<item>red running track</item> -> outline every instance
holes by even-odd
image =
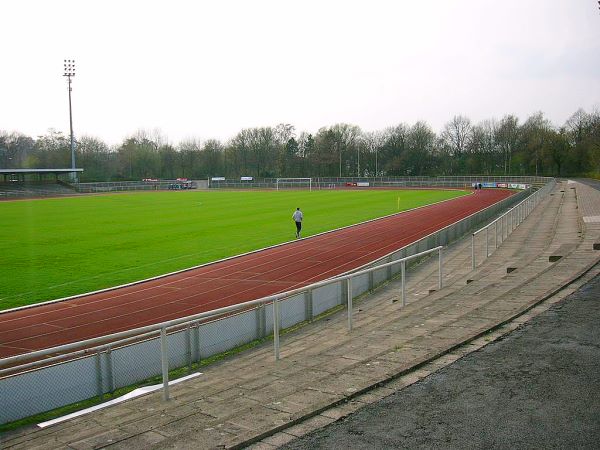
[[[12,312],[0,313],[0,358],[16,355],[162,322],[243,302],[299,287],[343,273],[363,265],[510,196],[511,192],[504,190],[480,190],[471,195],[298,241],[146,282],[104,292]]]

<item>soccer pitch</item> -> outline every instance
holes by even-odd
[[[205,191],[163,192],[104,195],[24,201],[0,202],[0,310],[97,290],[147,278],[262,248],[295,239],[295,226],[291,217],[297,206],[304,212],[303,237],[424,205],[465,195],[467,191],[401,190],[333,190],[328,191],[281,191],[277,192],[253,191]]]

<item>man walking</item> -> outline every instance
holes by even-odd
[[[300,209],[299,206],[294,212],[292,217],[296,224],[296,238],[300,238],[301,236],[301,230],[302,226],[303,214]]]

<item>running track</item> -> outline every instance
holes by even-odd
[[[471,195],[344,229],[287,244],[180,273],[126,287],[32,308],[0,314],[0,358],[16,355],[161,322],[243,302],[292,289],[334,276],[358,267],[474,213],[511,195],[507,190],[480,190]]]

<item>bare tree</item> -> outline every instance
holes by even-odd
[[[382,171],[380,157],[381,157],[380,152],[385,141],[385,135],[384,131],[374,131],[372,132],[367,132],[363,134],[362,139],[364,145],[369,156],[369,159],[367,160],[365,165],[367,174],[375,176],[380,176]]]
[[[525,149],[533,159],[534,173],[537,177],[541,171],[541,158],[545,149],[549,142],[549,134],[552,130],[552,127],[550,123],[544,116],[543,112],[537,112],[528,118],[522,128],[522,138],[524,142]]]
[[[387,128],[383,132],[383,137],[382,154],[385,159],[384,166],[387,174],[392,175],[410,175],[410,169],[405,166],[406,150],[409,131],[408,125],[404,124],[400,124],[396,126]]]
[[[24,167],[26,160],[33,155],[35,145],[35,141],[30,137],[20,133],[14,132],[10,133],[4,132],[0,132],[0,165],[4,168],[19,168]]]
[[[410,174],[414,176],[422,176],[429,172],[432,168],[432,160],[436,139],[436,135],[428,124],[422,121],[417,121],[410,129],[407,138],[407,152],[406,160],[407,164],[410,168]]]
[[[507,175],[511,173],[512,158],[518,148],[519,142],[519,134],[520,132],[518,122],[518,118],[512,115],[507,115],[502,118],[496,132],[496,141],[503,156],[503,163],[504,175]]]
[[[273,132],[274,138],[277,143],[282,146],[285,146],[290,139],[295,137],[295,129],[294,125],[281,123],[274,127]]]
[[[205,142],[202,148],[200,163],[202,173],[206,176],[221,176],[225,174],[224,151],[224,147],[220,141],[214,139],[210,139]]]
[[[454,156],[459,157],[467,151],[472,135],[472,128],[471,121],[465,116],[460,115],[458,116],[454,116],[452,120],[446,124],[443,131],[442,130],[441,138],[444,144],[448,147],[450,156]]]
[[[450,173],[460,173],[464,168],[464,155],[468,148],[472,137],[472,126],[470,120],[464,116],[454,116],[452,120],[446,124],[440,136],[440,143],[443,152],[449,159],[448,161]]]

